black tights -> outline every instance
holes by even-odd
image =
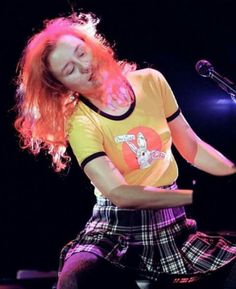
[[[65,262],[64,266],[59,278],[58,282],[57,289],[122,289],[139,289],[135,281],[135,278],[130,277],[126,272],[118,268],[111,264],[107,261],[91,253],[87,252],[81,252],[73,255]]]

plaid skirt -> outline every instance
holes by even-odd
[[[84,230],[79,233],[77,237],[66,245],[61,251],[59,273],[65,261],[73,254],[84,251],[93,253],[105,259],[119,267],[131,270],[141,277],[157,281],[164,275],[170,276],[180,282],[181,278],[190,282],[195,281],[223,267],[236,258],[236,245],[220,236],[210,236],[204,233],[197,231],[195,220],[186,218],[184,207],[178,207],[162,209],[148,209],[140,210],[119,208],[113,204],[107,199],[102,197],[98,197],[97,202],[94,206],[92,216],[85,226]],[[176,189],[176,184],[164,188]]]

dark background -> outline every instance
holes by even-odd
[[[0,234],[0,277],[14,277],[18,269],[57,270],[60,248],[75,236],[90,215],[94,199],[91,186],[79,168],[74,158],[69,172],[58,175],[51,169],[49,158],[43,154],[35,157],[19,148],[17,135],[13,127],[14,114],[14,80],[17,62],[28,37],[41,28],[43,20],[61,15],[68,15],[71,11],[83,8],[84,12],[93,12],[101,18],[99,29],[115,47],[118,57],[137,62],[140,68],[150,66],[159,70],[165,75],[173,90],[184,114],[194,130],[206,141],[222,152],[227,157],[236,162],[236,103],[210,79],[201,77],[195,70],[196,61],[206,59],[212,63],[217,71],[232,80],[236,82],[236,35],[235,0],[194,1],[170,0],[155,1],[117,0],[110,1],[94,0],[81,1],[49,0],[45,1],[15,0],[9,1],[3,0],[1,4],[1,19],[0,46],[1,68],[0,72],[1,94],[0,117],[1,141]],[[199,171],[185,162],[175,151],[180,170],[179,186],[187,188],[192,187],[192,182],[196,182],[196,191],[199,198],[198,205],[186,208],[190,215],[198,220],[199,229],[207,231],[236,231],[236,184],[235,177],[215,177]]]

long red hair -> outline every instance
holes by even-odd
[[[73,92],[70,91],[57,80],[53,76],[49,69],[48,60],[48,56],[54,48],[59,37],[66,34],[70,34],[80,38],[90,45],[96,58],[100,60],[103,64],[103,69],[109,72],[109,76],[104,83],[101,89],[105,91],[112,91],[118,98],[121,84],[124,80],[124,74],[132,70],[135,70],[136,66],[125,61],[121,62],[117,61],[114,56],[114,52],[107,42],[104,37],[97,33],[96,26],[99,21],[91,14],[86,14],[82,13],[78,15],[75,13],[67,17],[61,17],[45,22],[44,28],[38,33],[29,39],[18,66],[19,72],[17,80],[17,106],[18,114],[14,124],[20,136],[21,142],[21,147],[29,149],[34,154],[39,153],[42,149],[47,151],[52,157],[52,163],[56,171],[60,171],[66,167],[70,159],[66,152],[67,144],[67,133],[66,124],[68,119],[74,111],[75,107],[75,101],[73,97]],[[93,91],[94,98],[103,96],[102,103],[106,103],[106,93],[100,91]]]

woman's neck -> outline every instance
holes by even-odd
[[[105,97],[103,98],[95,98],[87,96],[84,97],[88,99],[88,100],[100,110],[109,114],[117,116],[117,115],[121,115],[125,113],[129,110],[131,104],[134,98],[134,94],[132,88],[129,83],[125,81],[119,90],[119,94],[114,94],[107,92]],[[106,99],[105,103],[102,102],[102,99]]]

